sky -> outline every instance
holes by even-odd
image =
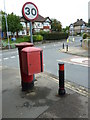
[[[83,19],[86,22],[88,22],[88,3],[90,0],[5,0],[5,3],[6,13],[12,13],[12,12],[17,15],[22,16],[22,8],[24,4],[24,3],[28,2],[32,2],[38,7],[39,13],[41,16],[45,17],[54,18],[61,22],[63,28],[70,25],[72,23],[76,22],[78,18],[79,19]],[[0,0],[0,10],[3,10],[4,12],[4,0]]]

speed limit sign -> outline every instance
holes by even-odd
[[[22,11],[23,16],[26,20],[31,21],[33,21],[37,19],[38,15],[38,9],[36,5],[34,3],[30,2],[26,2],[23,6]]]

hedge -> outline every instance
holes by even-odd
[[[85,33],[83,35],[83,39],[86,39],[88,35]]]
[[[67,39],[68,37],[68,33],[58,33],[54,32],[56,33],[50,33],[40,34],[43,36],[43,40],[56,40]]]

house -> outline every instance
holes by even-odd
[[[76,23],[70,24],[69,29],[70,34],[80,34],[84,32],[86,33],[90,33],[90,28],[86,25],[89,25],[87,23],[82,20],[84,19],[79,19],[81,20],[77,19],[77,21],[75,22]]]
[[[47,17],[45,18],[40,15],[38,15],[38,18],[32,22],[32,29],[33,33],[36,32],[40,32],[42,30],[48,32],[48,31],[51,32],[51,21],[49,17]],[[30,34],[29,30],[30,32],[30,26],[28,21],[27,21],[22,17],[21,16],[20,20],[23,27],[23,31],[21,31],[17,34],[22,35],[29,35]]]

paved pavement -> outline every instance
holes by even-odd
[[[73,47],[69,46],[68,47],[68,52],[66,46],[64,49],[60,49],[61,52],[66,52],[64,53],[71,54],[85,57],[90,57],[90,53],[89,50],[86,50],[84,49],[80,46]]]
[[[5,118],[35,118],[33,119],[38,118],[54,118],[88,118],[88,90],[87,90],[83,87],[73,83],[66,81],[65,83],[66,95],[64,96],[63,97],[58,95],[58,86],[59,88],[58,82],[58,78],[55,76],[51,74],[46,73],[46,72],[38,74],[36,76],[37,81],[35,81],[33,90],[29,92],[22,92],[21,90],[20,79],[21,81],[19,69],[13,68],[3,67],[2,72],[3,70],[2,77],[2,117]]]

